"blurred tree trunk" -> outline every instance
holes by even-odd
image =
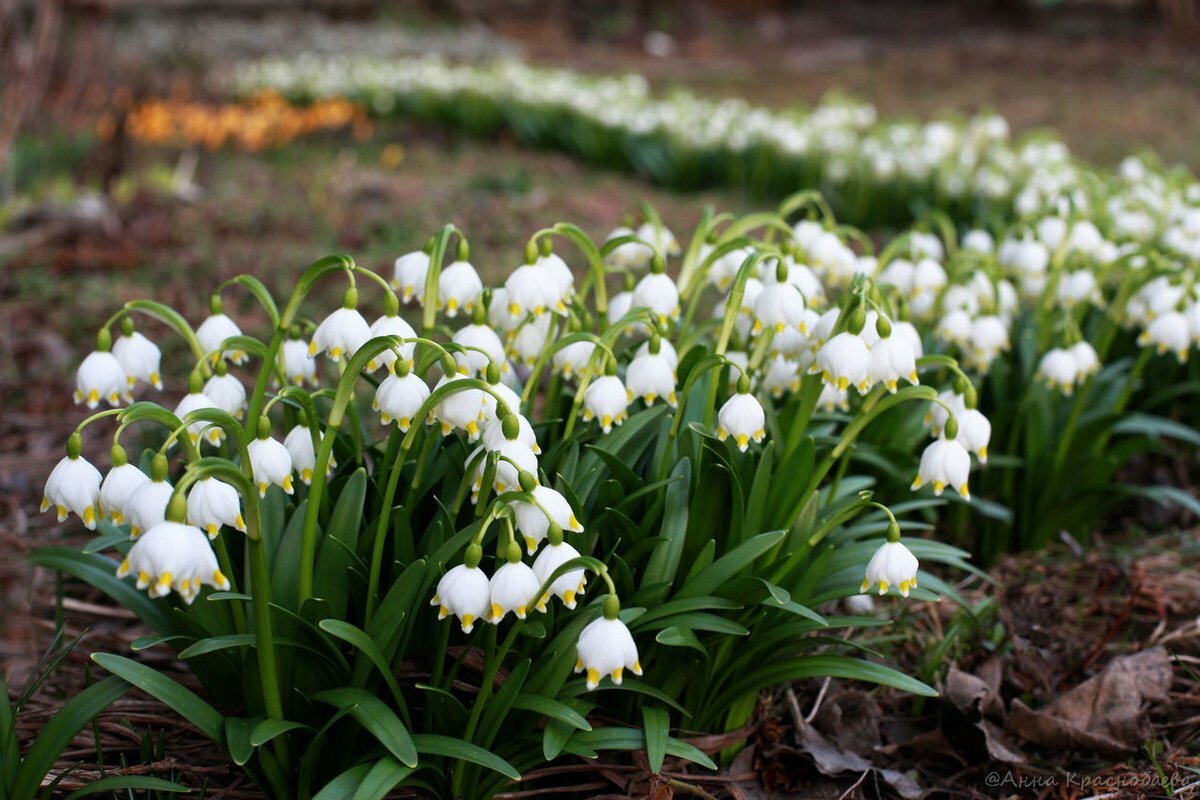
[[[57,50],[62,17],[62,0],[36,0],[31,4],[19,3],[15,0],[0,0],[0,174],[4,174],[15,138],[23,125],[39,108],[50,77]]]

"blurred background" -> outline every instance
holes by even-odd
[[[672,192],[625,172],[587,166],[563,153],[527,150],[508,130],[473,136],[454,128],[395,115],[382,118],[350,98],[298,105],[275,94],[234,92],[238,71],[255,59],[345,55],[387,59],[436,54],[461,63],[508,58],[591,73],[641,73],[656,93],[682,87],[702,97],[735,97],[775,109],[808,106],[839,92],[874,104],[881,118],[929,119],[942,113],[1000,112],[1016,134],[1052,127],[1083,160],[1109,167],[1144,147],[1194,170],[1200,165],[1194,134],[1200,127],[1200,0],[709,0],[705,3],[658,0],[457,0],[445,3],[374,0],[0,0],[0,397],[0,538],[20,553],[54,522],[35,513],[43,478],[60,453],[64,425],[77,418],[69,393],[73,370],[111,310],[130,298],[153,296],[197,319],[217,282],[247,270],[282,290],[312,260],[331,251],[350,251],[362,264],[384,268],[448,220],[467,230],[484,279],[512,268],[530,231],[557,220],[571,220],[600,238],[643,198],[657,205],[669,227],[686,234],[705,203],[740,212],[763,204],[738,189]],[[27,592],[19,560],[0,577],[6,594]]]

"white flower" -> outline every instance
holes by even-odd
[[[210,539],[215,539],[222,525],[231,527],[245,533],[246,527],[240,506],[240,496],[234,487],[215,478],[205,478],[195,483],[187,496],[187,523],[207,532]]]
[[[606,258],[606,262],[613,267],[621,268],[634,269],[645,266],[653,256],[653,252],[649,246],[640,242],[626,242],[616,247]],[[615,239],[627,236],[640,236],[640,234],[625,226],[619,226],[610,232],[606,239],[606,243]]]
[[[601,617],[588,624],[581,633],[576,646],[577,654],[575,673],[586,672],[586,685],[589,690],[596,689],[602,677],[609,675],[616,686],[621,684],[624,670],[628,669],[635,675],[641,675],[642,671],[635,642],[627,626],[618,618]]]
[[[676,256],[682,252],[681,248],[672,232],[664,226],[647,221],[638,228],[636,233],[637,237],[650,244],[653,249],[664,258]]]
[[[156,524],[137,540],[115,573],[120,578],[135,573],[138,589],[149,589],[150,597],[163,597],[174,589],[186,603],[191,604],[198,595],[202,584],[222,591],[229,590],[230,584],[219,568],[216,557],[208,540],[199,528],[181,523],[164,521]]]
[[[307,382],[315,384],[316,380],[316,363],[314,358],[309,355],[310,344],[302,339],[289,339],[285,340],[282,347],[285,379],[290,383],[299,386]]]
[[[1069,351],[1076,362],[1078,380],[1083,380],[1099,372],[1100,364],[1098,354],[1092,345],[1086,341],[1081,341],[1070,347]]]
[[[723,442],[732,435],[740,452],[746,452],[750,439],[759,444],[765,435],[765,414],[761,404],[752,394],[739,392],[732,395],[722,406],[718,413],[717,437]]]
[[[905,321],[892,321],[892,336],[900,338],[907,341],[913,352],[914,358],[919,359],[924,355],[922,340],[920,334],[912,323]]]
[[[562,494],[547,486],[536,485],[531,493],[535,502],[531,503],[521,500],[514,500],[509,503],[514,513],[516,525],[524,540],[528,552],[531,556],[547,536],[552,519],[564,531],[582,532],[583,528],[566,498]]]
[[[423,302],[426,277],[430,264],[430,255],[423,251],[414,251],[397,258],[394,263],[394,275],[391,286],[401,293],[401,298],[406,304],[415,298],[419,302]]]
[[[782,397],[784,393],[797,391],[800,386],[800,365],[795,361],[790,360],[782,355],[776,355],[771,360],[761,378],[761,387],[777,399]]]
[[[360,313],[354,308],[342,307],[329,314],[318,326],[313,334],[309,349],[310,357],[325,352],[332,361],[339,362],[343,357],[350,359],[357,350],[371,338],[370,327]]]
[[[540,611],[545,611],[544,599],[537,597],[541,583],[531,567],[518,560],[514,562],[507,562],[498,568],[490,580],[490,605],[488,621],[498,624],[509,611],[514,612],[518,619],[525,619],[531,606]]]
[[[912,276],[912,291],[914,299],[926,294],[935,295],[947,282],[946,272],[940,263],[932,258],[923,258],[915,264]]]
[[[1170,311],[1152,318],[1138,338],[1138,344],[1144,346],[1154,345],[1156,353],[1163,354],[1169,351],[1173,352],[1180,364],[1186,363],[1191,342],[1190,326],[1184,314],[1176,311]]]
[[[373,409],[381,413],[381,421],[385,426],[395,419],[401,432],[407,432],[411,426],[421,407],[431,394],[426,382],[414,373],[405,371],[404,374],[390,374],[378,385],[373,402]]]
[[[827,413],[832,413],[834,410],[849,411],[849,401],[847,395],[838,391],[835,385],[831,384],[823,385],[817,403],[817,407],[823,410]]]
[[[606,311],[606,320],[609,325],[613,325],[626,315],[633,306],[633,291],[622,291],[608,299],[608,303]]]
[[[597,378],[590,383],[584,394],[582,417],[585,421],[598,420],[604,433],[608,433],[614,425],[620,425],[627,416],[627,409],[631,396],[619,377],[612,375],[605,375]]]
[[[486,450],[497,450],[502,442],[508,440],[504,433],[502,420],[492,416],[487,420],[482,429],[481,441]],[[512,408],[518,422],[518,432],[516,440],[522,443],[535,454],[540,454],[541,450],[532,427],[528,420],[517,412],[516,408]]]
[[[548,305],[561,315],[567,315],[567,304],[575,294],[574,275],[569,265],[554,252],[545,255],[539,256],[537,265],[544,270],[543,275],[550,277],[550,289],[546,294]]]
[[[519,362],[532,367],[547,345],[551,320],[550,315],[542,315],[524,323],[518,328],[510,343],[510,350],[515,359]]]
[[[677,404],[675,371],[670,362],[661,352],[657,354],[647,354],[635,357],[627,367],[625,383],[629,393],[635,397],[641,397],[648,406],[652,406],[657,398],[664,398],[670,407],[674,408]]]
[[[460,309],[469,313],[482,294],[483,285],[474,267],[466,261],[460,260],[454,262],[440,272],[438,286],[440,308],[449,317],[454,318]]]
[[[140,484],[130,495],[125,505],[125,516],[131,527],[131,536],[138,537],[158,524],[165,520],[167,506],[173,494],[173,488],[166,480],[152,480]]]
[[[440,422],[443,435],[448,435],[456,428],[467,432],[470,441],[478,440],[480,433],[479,423],[484,419],[484,393],[481,389],[467,388],[451,392],[433,407],[429,419],[430,424],[435,420]],[[452,376],[443,376],[435,386],[434,391],[453,382],[467,379],[467,376],[457,373]]]
[[[557,350],[552,357],[552,366],[566,378],[583,374],[596,348],[595,342],[590,340],[583,340],[570,343]]]
[[[988,447],[992,430],[990,422],[978,409],[965,409],[954,413],[958,426],[958,434],[956,438],[968,451],[976,454],[981,462],[986,464],[988,455]]]
[[[225,411],[236,418],[241,418],[246,405],[246,390],[242,383],[234,376],[226,372],[225,374],[215,373],[204,385],[203,394],[211,400],[216,407]]]
[[[641,279],[634,288],[631,308],[647,307],[662,324],[678,318],[680,311],[678,288],[673,280],[664,273],[650,272]]]
[[[873,383],[870,375],[871,357],[868,347],[860,336],[845,331],[834,336],[821,347],[817,354],[816,361],[811,371],[822,374],[822,383],[835,386],[839,393],[845,394],[848,386],[854,386],[860,394],[866,394]]]
[[[964,360],[971,366],[982,372],[986,372],[997,355],[1009,348],[1009,335],[1007,327],[1000,317],[993,315],[985,315],[975,319],[972,323]]]
[[[242,331],[232,319],[223,313],[218,312],[211,315],[196,329],[195,334],[203,350],[217,358],[221,355],[219,351],[222,343],[229,338],[242,335]],[[224,358],[237,366],[248,361],[248,356],[244,350],[228,350],[223,353]]]
[[[511,318],[519,319],[528,314],[539,316],[545,313],[548,305],[556,310],[558,305],[562,305],[557,286],[544,269],[536,264],[523,264],[512,272],[506,280],[504,287],[506,294],[508,314]],[[557,304],[553,304],[553,300],[558,300]]]
[[[883,383],[890,393],[896,394],[898,381],[902,378],[914,385],[920,383],[916,371],[916,357],[909,340],[902,336],[896,336],[894,330],[892,335],[880,339],[871,347],[870,354],[871,361],[870,376],[872,383],[876,382]]]
[[[878,594],[886,595],[890,586],[896,585],[903,597],[908,597],[911,589],[917,587],[917,573],[919,566],[918,560],[905,545],[898,541],[889,541],[880,546],[868,563],[861,587],[861,592],[867,592],[873,585],[878,585]]]
[[[286,494],[293,494],[292,472],[293,468],[291,456],[285,445],[269,436],[252,440],[247,447],[252,475],[261,497],[265,497],[267,488],[272,484],[280,486]]]
[[[1061,307],[1071,309],[1083,303],[1088,302],[1098,305],[1102,304],[1102,296],[1093,271],[1082,269],[1072,272],[1068,272],[1061,275],[1057,289],[1057,299]]]
[[[301,481],[307,485],[310,484],[315,473],[316,461],[316,454],[310,429],[304,424],[298,424],[291,429],[285,438],[284,443],[291,457],[293,470],[299,474]],[[327,465],[326,472],[327,478],[336,469],[337,463],[331,451]]]
[[[799,290],[790,282],[771,282],[765,284],[754,301],[754,332],[758,332],[766,328],[774,329],[778,334],[788,328],[794,328],[803,333],[807,333],[806,327],[808,319],[805,314],[805,301]]]
[[[971,229],[963,236],[962,243],[963,250],[971,250],[986,255],[991,254],[995,248],[995,243],[993,237],[988,231],[980,229]]]
[[[1057,389],[1069,396],[1073,393],[1074,387],[1078,377],[1078,366],[1076,361],[1069,350],[1062,348],[1054,348],[1043,355],[1039,362],[1038,374],[1051,389]]]
[[[515,318],[510,315],[507,291],[503,286],[492,290],[490,302],[487,311],[487,320],[493,329],[509,335],[518,328],[523,321],[523,318]]]
[[[835,306],[822,313],[818,319],[816,324],[812,327],[811,336],[812,341],[818,349],[826,343],[832,335],[840,316],[840,309]]]
[[[409,323],[399,316],[389,316],[385,315],[380,317],[370,326],[368,338],[376,338],[382,336],[396,336],[407,340],[416,337],[416,333]],[[392,370],[398,355],[395,349],[387,348],[376,354],[368,361],[366,368],[368,372],[373,372],[382,366]],[[411,366],[415,350],[415,342],[407,341],[399,347],[399,357]]]
[[[927,446],[922,454],[917,476],[912,485],[913,490],[919,489],[924,483],[932,483],[935,494],[939,496],[946,487],[957,489],[964,499],[970,499],[968,487],[968,478],[970,467],[970,457],[968,452],[957,439],[937,439]]]
[[[935,330],[935,336],[945,342],[965,348],[971,336],[971,328],[972,322],[970,314],[961,308],[950,311],[943,316],[937,324]]]
[[[957,417],[966,407],[965,402],[965,397],[953,391],[947,390],[938,394],[939,403],[931,403],[925,418],[926,425],[930,423],[934,437],[940,437],[951,413]],[[949,412],[944,406],[950,407]]]
[[[583,567],[567,570],[549,586],[546,594],[539,600],[543,605],[551,595],[559,596],[565,607],[572,610],[576,607],[577,597],[583,594],[587,579]],[[557,545],[552,542],[538,554],[533,564],[533,568],[540,585],[546,582],[558,567],[581,555],[574,547],[564,541]]]
[[[174,415],[183,421],[187,414],[198,410],[219,408],[215,402],[202,392],[193,392],[184,396],[174,410]],[[198,421],[187,424],[187,433],[192,443],[199,443],[201,436],[213,446],[219,445],[224,437],[224,431],[218,426],[202,421]]]
[[[128,500],[134,491],[149,480],[148,476],[135,466],[126,462],[113,467],[105,477],[101,485],[97,502],[97,509],[101,517],[111,519],[114,524],[124,524]]]
[[[664,338],[659,338],[659,356],[666,359],[669,363],[673,371],[677,369],[679,361],[677,351],[670,341]],[[637,358],[649,354],[650,350],[650,343],[648,339],[640,345],[635,352],[634,357]]]
[[[471,633],[477,620],[486,619],[490,609],[490,585],[487,577],[478,566],[471,567],[461,564],[446,572],[439,581],[436,592],[430,604],[439,608],[439,620],[453,614],[458,617],[464,633]]]
[[[129,334],[119,336],[112,346],[112,354],[116,357],[127,377],[131,389],[138,380],[144,380],[160,391],[162,387],[160,372],[161,351],[155,343],[137,331],[133,331]]]
[[[75,513],[89,530],[95,530],[99,516],[98,503],[101,486],[101,474],[96,467],[76,453],[75,457],[67,456],[60,460],[50,474],[46,483],[41,504],[42,513],[54,507],[59,522],[65,521],[69,513]]]
[[[451,337],[454,343],[474,349],[453,353],[460,370],[465,369],[467,375],[481,375],[486,371],[489,363],[494,363],[503,372],[508,372],[509,366],[502,341],[493,329],[484,324],[471,324],[460,329]]]
[[[521,397],[513,389],[501,382],[487,384],[491,392],[483,392],[483,419],[485,423],[497,417],[499,413],[499,403],[503,403],[510,412],[519,413],[522,405]]]
[[[90,410],[97,407],[102,398],[111,406],[118,406],[123,397],[127,402],[132,400],[129,379],[117,358],[110,352],[94,351],[85,358],[77,370],[74,397],[75,404],[85,403]]]

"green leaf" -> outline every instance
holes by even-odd
[[[514,781],[520,781],[521,773],[505,760],[485,749],[452,737],[433,734],[418,734],[413,737],[418,752],[424,755],[442,756],[476,764],[500,773]]]
[[[670,727],[668,713],[664,710],[655,706],[643,705],[642,712],[647,755],[650,771],[655,774],[661,772],[666,753]]]
[[[665,540],[652,551],[648,564],[643,572],[641,586],[645,587],[657,584],[669,584],[674,580],[684,548],[688,521],[689,495],[691,476],[691,461],[685,457],[677,463],[671,473],[672,482],[666,491],[661,537]]]
[[[256,724],[256,720],[234,717],[226,717],[224,721],[226,742],[227,749],[237,766],[244,766],[253,757],[254,747],[251,736]]]
[[[357,542],[362,520],[367,484],[366,470],[359,467],[342,486],[336,503],[327,524],[323,529],[326,535],[321,539],[314,578],[314,596],[329,601],[329,617],[344,618],[349,598],[349,571],[356,561]]]
[[[585,717],[570,707],[554,699],[542,695],[522,694],[516,698],[512,708],[540,714],[552,720],[556,720],[579,730],[591,730],[592,727]]]
[[[392,758],[386,757],[374,763],[354,792],[351,800],[381,800],[394,788],[414,771],[413,767],[404,765]]]
[[[148,793],[153,792],[184,793],[191,792],[192,789],[177,783],[160,778],[150,776],[132,775],[110,776],[99,779],[67,795],[63,800],[75,800],[85,796],[110,792],[115,794],[124,790],[144,790]]]
[[[76,734],[102,711],[127,692],[132,687],[127,682],[117,677],[110,677],[83,690],[62,706],[45,724],[30,747],[18,770],[15,764],[3,764],[5,771],[15,770],[16,776],[11,794],[12,800],[32,800],[45,777],[56,761],[69,746]],[[9,703],[6,695],[4,703]]]
[[[1113,433],[1141,435],[1156,439],[1161,437],[1174,438],[1196,447],[1200,447],[1200,433],[1187,425],[1162,417],[1143,413],[1129,413],[1114,424],[1112,429]]]
[[[719,708],[730,704],[743,695],[761,690],[766,687],[807,678],[835,677],[850,680],[858,680],[888,686],[920,696],[936,697],[938,692],[924,683],[886,666],[841,655],[812,655],[792,658],[785,661],[750,670],[714,699],[712,705]]]
[[[707,659],[709,656],[708,652],[692,630],[682,627],[670,626],[656,633],[655,640],[661,644],[672,647],[686,647],[697,651]]]
[[[225,746],[223,717],[219,712],[193,692],[152,668],[119,655],[104,653],[94,653],[91,659],[103,668],[164,703],[194,725],[206,736],[221,745]]]
[[[358,788],[372,768],[372,764],[360,764],[343,772],[324,786],[313,798],[313,800],[346,800],[353,797]]]
[[[633,751],[645,749],[645,738],[642,730],[634,728],[608,727],[595,729],[591,732],[576,732],[565,751],[576,752],[573,748],[581,746],[599,751],[608,750],[618,750]],[[672,737],[667,740],[666,753],[695,763],[714,771],[718,768],[710,758],[692,745]]]
[[[309,726],[302,723],[284,720],[272,719],[265,719],[257,723],[251,732],[249,739],[251,746],[260,747],[282,734],[295,730],[303,729],[312,730]]]
[[[379,671],[397,703],[402,707],[404,703],[403,696],[390,667],[374,641],[363,631],[350,623],[336,619],[323,619],[318,624],[321,629],[353,646],[365,655]]]
[[[157,603],[135,588],[133,583],[116,578],[117,562],[97,554],[87,555],[69,548],[44,548],[33,551],[29,557],[30,563],[50,569],[60,570],[82,580],[111,597],[119,605],[131,611],[158,634],[166,636],[176,632],[170,617],[169,606],[163,603]]]
[[[349,687],[342,687],[317,693],[313,696],[314,700],[327,703],[347,712],[378,740],[390,753],[407,766],[416,767],[418,762],[417,750],[412,736],[397,715],[383,702],[365,690]]]
[[[727,581],[784,538],[786,531],[780,530],[759,534],[750,538],[727,553],[684,585],[677,594],[679,598],[711,594]]]

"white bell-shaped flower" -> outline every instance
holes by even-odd
[[[627,408],[632,396],[618,376],[614,375],[605,375],[592,380],[584,394],[582,416],[585,421],[598,420],[604,433],[609,433],[614,425],[618,426],[627,418]]]
[[[805,314],[805,301],[799,290],[792,283],[774,281],[765,284],[754,301],[754,324],[753,331],[756,333],[768,328],[780,333],[787,328],[793,328],[807,334],[806,329],[808,318]]]
[[[608,304],[606,310],[606,321],[609,325],[613,325],[621,319],[630,311],[633,306],[633,294],[632,289],[620,292],[608,299]]]
[[[269,424],[264,424],[265,417],[260,422],[260,437],[250,442],[247,448],[253,479],[261,497],[265,497],[267,489],[270,485],[278,485],[289,495],[294,493],[292,477],[293,466],[290,453],[285,445],[269,436]]]
[[[632,307],[647,307],[661,324],[677,319],[680,313],[679,293],[675,282],[664,273],[652,271],[644,276],[636,285],[633,292]]]
[[[528,314],[539,316],[545,313],[548,307],[558,309],[550,303],[558,296],[558,287],[549,280],[545,270],[537,264],[523,264],[512,272],[506,280],[504,287],[506,294],[508,314],[511,318],[519,320]]]
[[[229,581],[219,568],[216,556],[207,538],[201,530],[191,525],[175,522],[161,521],[148,530],[134,544],[115,573],[120,578],[135,574],[137,589],[148,589],[150,597],[163,597],[174,589],[186,603],[191,604],[198,595],[202,584],[226,592],[230,587]]]
[[[1057,299],[1060,306],[1067,309],[1072,309],[1084,303],[1102,304],[1103,298],[1094,273],[1088,268],[1064,273],[1060,276],[1057,291]]]
[[[1176,311],[1170,311],[1153,317],[1138,337],[1138,344],[1145,347],[1152,346],[1157,354],[1161,355],[1170,352],[1174,353],[1179,363],[1186,363],[1192,340],[1189,324],[1184,314]]]
[[[439,620],[451,615],[458,616],[463,633],[472,633],[476,621],[486,620],[490,610],[491,593],[489,579],[480,567],[461,564],[447,571],[440,580],[431,604],[439,608]]]
[[[972,323],[970,334],[964,355],[966,363],[981,372],[987,372],[993,360],[1002,352],[1009,348],[1009,334],[1007,326],[999,316],[993,315],[978,316]]]
[[[124,524],[126,517],[126,506],[131,495],[139,487],[150,480],[148,476],[134,465],[124,462],[118,464],[114,460],[114,466],[105,477],[101,485],[97,501],[97,509],[101,517],[109,519],[116,525]]]
[[[138,380],[145,381],[159,390],[163,389],[160,372],[161,356],[160,348],[151,340],[136,330],[130,330],[128,334],[121,334],[112,345],[112,354],[116,357],[127,377],[131,389]]]
[[[955,345],[961,348],[967,348],[971,335],[972,318],[966,310],[960,309],[954,309],[945,314],[936,325],[934,333],[937,338],[949,344]]]
[[[1086,341],[1080,340],[1068,350],[1076,362],[1077,372],[1077,380],[1082,381],[1098,372],[1100,368],[1099,357],[1094,347]]]
[[[490,363],[495,363],[502,373],[509,371],[509,364],[505,354],[504,344],[493,329],[483,324],[470,324],[456,331],[452,338],[452,342],[472,349],[454,353],[454,357],[460,369],[472,376],[483,375]]]
[[[492,290],[490,302],[487,311],[487,322],[492,328],[509,336],[522,324],[523,318],[510,316],[507,291],[503,286]]]
[[[920,334],[915,326],[911,322],[905,321],[892,321],[892,337],[899,337],[907,342],[912,350],[915,359],[921,358],[924,354],[923,343]]]
[[[973,229],[966,232],[963,237],[961,244],[962,250],[968,250],[985,255],[989,255],[993,253],[995,249],[995,242],[993,237],[988,231],[980,229]]]
[[[958,433],[956,438],[968,451],[976,454],[981,464],[987,464],[988,450],[992,428],[990,421],[977,409],[964,409],[956,413],[955,417],[958,427]]]
[[[79,455],[78,448],[74,450],[56,464],[47,479],[40,510],[44,512],[54,507],[59,522],[65,521],[69,513],[75,513],[89,530],[95,530],[99,516],[98,503],[102,479],[98,469]]]
[[[102,399],[112,406],[120,405],[122,398],[127,402],[132,401],[131,386],[126,373],[118,360],[111,352],[95,351],[86,356],[76,372],[75,404],[84,403],[90,409],[95,409]]]
[[[613,249],[606,258],[606,263],[615,268],[636,269],[648,264],[653,255],[653,251],[648,245],[641,242],[626,242]],[[639,233],[626,226],[618,226],[611,231],[606,238],[606,243],[613,240],[627,236],[640,236]]]
[[[372,323],[369,330],[369,339],[384,336],[394,336],[410,340],[418,335],[408,322],[398,315],[389,315],[385,314]],[[398,357],[402,359],[411,367],[416,345],[413,341],[407,341],[399,347],[399,357],[396,350],[390,348],[383,350],[375,355],[368,361],[366,368],[368,372],[373,372],[382,366],[392,370]]]
[[[932,432],[935,437],[940,437],[951,413],[957,417],[961,411],[966,409],[964,396],[951,390],[940,392],[938,396],[939,403],[931,403],[924,421],[932,427]]]
[[[647,354],[635,357],[627,367],[625,383],[629,393],[644,400],[647,406],[652,406],[658,398],[664,398],[670,407],[674,408],[677,404],[675,371],[670,361],[661,354]]]
[[[520,500],[511,501],[509,505],[513,510],[517,529],[524,540],[528,552],[531,556],[546,538],[552,521],[565,531],[582,532],[583,528],[566,498],[556,490],[543,485],[535,485],[530,492],[533,498],[533,503]]]
[[[440,310],[444,311],[448,317],[454,318],[460,310],[470,313],[481,296],[483,288],[482,282],[474,267],[469,262],[460,259],[452,263],[440,272],[438,284]]]
[[[481,441],[484,447],[489,450],[497,450],[501,443],[507,440],[504,430],[503,420],[493,416],[488,418],[482,428]],[[518,427],[517,439],[535,454],[540,454],[541,450],[531,423],[513,408]]]
[[[484,392],[483,403],[483,419],[485,423],[495,418],[501,414],[497,401],[504,403],[507,412],[517,413],[521,410],[522,402],[521,397],[511,387],[497,380],[488,384],[490,392]]]
[[[740,452],[746,452],[750,441],[761,442],[765,435],[765,414],[762,406],[758,399],[748,391],[748,380],[744,379],[739,382],[739,391],[731,396],[722,406],[718,413],[717,435],[721,442],[732,436]]]
[[[834,384],[824,384],[817,402],[817,407],[827,413],[831,413],[836,410],[845,412],[849,411],[849,400],[847,394],[839,392]]]
[[[285,340],[282,347],[285,378],[289,384],[300,386],[306,383],[316,384],[316,360],[309,354],[310,344],[302,339],[289,339]]]
[[[524,444],[517,439],[509,440],[505,439],[495,450],[499,457],[496,464],[493,488],[497,495],[519,486],[519,476],[524,470],[536,476],[538,469],[537,456]],[[482,488],[487,458],[479,458],[475,470],[472,489],[474,501]],[[486,451],[482,445],[468,456],[468,463],[474,460],[479,453]]]
[[[821,374],[823,383],[834,386],[840,394],[845,394],[849,386],[854,386],[860,394],[866,394],[873,383],[870,375],[871,361],[870,351],[861,337],[844,330],[830,339],[818,351],[815,363],[811,371]]]
[[[575,295],[574,274],[569,265],[557,254],[552,252],[541,255],[538,259],[537,264],[550,279],[551,290],[547,292],[548,307],[561,315],[567,315],[567,304]]]
[[[677,239],[669,229],[662,225],[647,221],[637,228],[636,236],[651,245],[655,252],[664,258],[678,256],[682,251]]]
[[[455,428],[465,431],[472,442],[480,436],[480,424],[484,419],[484,393],[481,389],[467,388],[451,392],[434,406],[428,420],[431,424],[435,421],[440,423],[443,435],[449,435]],[[454,382],[467,379],[468,376],[457,373],[451,376],[443,376],[435,386],[434,391]]]
[[[373,402],[373,409],[381,414],[381,423],[386,425],[395,420],[401,432],[407,432],[430,394],[429,386],[418,376],[405,368],[394,374],[390,374],[378,385]]]
[[[872,586],[877,586],[879,595],[886,595],[891,586],[896,586],[903,597],[908,597],[911,589],[917,587],[918,560],[905,545],[898,540],[886,542],[874,553],[867,566],[861,588],[861,592],[868,592]]]
[[[550,315],[542,315],[524,323],[519,327],[509,343],[510,352],[516,362],[530,367],[534,366],[548,342],[551,319]]]
[[[309,348],[309,356],[315,356],[324,352],[335,363],[352,357],[359,348],[371,338],[370,327],[366,321],[353,305],[349,298],[347,304],[331,313],[321,322],[313,333]],[[347,290],[348,295],[355,290]]]
[[[798,391],[800,387],[800,364],[796,361],[789,359],[782,355],[776,355],[770,361],[761,377],[761,388],[770,393],[773,398],[780,399],[785,393]]]
[[[500,623],[506,614],[513,612],[518,619],[525,619],[529,610],[533,608],[545,612],[545,603],[538,596],[541,583],[530,566],[520,561],[520,550],[517,546],[515,560],[511,559],[499,567],[490,579],[490,604],[488,621],[494,624]]]
[[[934,296],[947,284],[947,276],[945,270],[939,262],[931,258],[922,258],[914,266],[912,276],[912,295],[910,302],[914,299],[925,295]]]
[[[196,337],[204,351],[217,357],[222,357],[236,365],[248,362],[248,356],[245,351],[234,349],[219,353],[222,343],[228,339],[243,335],[240,327],[229,317],[219,310],[219,300],[214,300],[214,311],[195,331]]]
[[[814,347],[818,349],[826,343],[832,336],[840,317],[840,309],[836,305],[821,314],[816,323],[811,329],[810,336]]]
[[[313,443],[312,434],[307,424],[297,424],[289,432],[285,438],[284,443],[292,459],[293,470],[298,473],[302,482],[309,486],[315,473],[316,463],[316,453]],[[330,476],[337,467],[337,462],[331,451],[326,470],[326,477]]]
[[[197,481],[192,487],[187,496],[187,523],[201,529],[213,540],[218,534],[221,526],[228,526],[245,533],[246,525],[241,511],[240,496],[234,486],[212,477]]]
[[[583,340],[570,343],[557,350],[552,357],[552,365],[554,369],[568,379],[583,374],[596,349],[595,341]]]
[[[226,372],[217,371],[204,385],[203,394],[209,398],[217,408],[225,411],[236,418],[241,418],[245,410],[247,395],[244,385],[234,376]]]
[[[151,480],[141,484],[130,495],[126,503],[125,516],[131,527],[131,536],[137,538],[150,529],[165,520],[167,507],[173,493],[173,487],[164,479],[156,479],[153,475]]]
[[[198,444],[203,436],[204,441],[214,446],[218,446],[224,438],[224,430],[218,426],[202,421],[187,423],[186,433],[193,444]],[[189,413],[205,409],[215,409],[219,408],[215,402],[201,391],[194,391],[184,396],[174,410],[174,414],[182,421]]]
[[[1051,389],[1056,389],[1068,396],[1072,395],[1078,376],[1077,362],[1068,349],[1060,348],[1054,348],[1043,355],[1039,362],[1038,375]]]
[[[963,445],[956,439],[937,439],[927,446],[922,454],[918,471],[911,488],[915,491],[925,484],[932,484],[935,495],[940,496],[943,490],[948,487],[957,490],[963,498],[969,500],[968,477],[970,469],[970,455]]]
[[[539,553],[532,566],[540,585],[545,583],[561,565],[580,556],[579,552],[572,546],[564,541],[556,544],[552,541]],[[551,595],[558,596],[566,608],[573,610],[576,606],[577,598],[583,594],[587,581],[584,569],[581,567],[568,570],[553,581],[540,601],[543,605]]]
[[[913,351],[910,340],[902,335],[896,335],[894,329],[889,336],[880,339],[873,344],[870,350],[870,376],[872,383],[882,383],[890,393],[896,394],[899,380],[903,379],[914,385],[919,383],[916,367],[916,355]]]
[[[605,615],[588,624],[580,634],[576,647],[577,654],[575,673],[584,672],[586,676],[586,685],[589,690],[596,689],[603,676],[609,676],[615,685],[621,685],[625,669],[640,677],[642,670],[636,644],[627,626],[615,614],[610,618],[606,604]]]
[[[394,263],[394,274],[391,284],[400,293],[400,297],[406,304],[416,298],[418,303],[423,303],[426,279],[430,263],[430,255],[422,250],[408,253],[397,258]]]

